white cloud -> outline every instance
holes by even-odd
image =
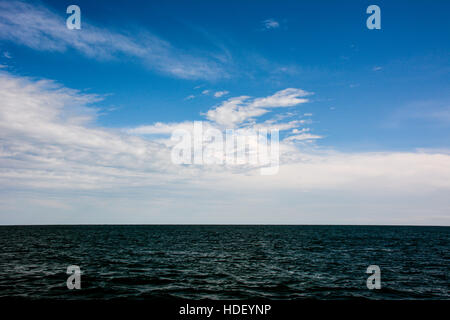
[[[300,134],[294,135],[288,137],[284,139],[285,142],[302,141],[306,141],[319,139],[323,138],[322,136],[310,134],[308,133],[304,133]]]
[[[273,95],[268,97],[255,99],[251,105],[251,106],[260,108],[263,107],[288,107],[297,105],[303,103],[308,102],[308,99],[298,98],[306,96],[313,94],[300,89],[292,88],[288,88],[283,90],[279,91]]]
[[[208,95],[210,92],[210,90],[203,90],[202,93],[204,95]]]
[[[133,184],[137,183],[143,172],[166,168],[169,157],[165,154],[163,146],[157,143],[95,126],[96,110],[87,106],[98,101],[99,97],[85,94],[62,87],[50,81],[40,81],[17,77],[0,72],[0,129],[1,143],[0,156],[2,160],[0,183],[19,186],[94,189],[124,182]]]
[[[276,92],[274,95],[263,98],[252,99],[247,96],[234,97],[227,100],[215,108],[210,110],[206,113],[206,117],[219,125],[229,128],[233,128],[240,124],[252,119],[263,115],[269,112],[268,108],[291,107],[308,102],[308,99],[300,98],[312,94],[300,89],[289,88]]]
[[[118,131],[100,127],[96,123],[96,110],[92,107],[100,97],[69,89],[50,81],[25,78],[0,71],[0,193],[0,223],[274,223],[433,224],[450,225],[450,197],[450,153],[442,151],[424,152],[339,153],[324,149],[302,149],[287,143],[280,143],[281,165],[278,175],[261,176],[256,168],[249,167],[234,171],[224,167],[174,166],[170,160],[170,148],[150,137],[145,138],[129,134],[168,134],[176,128],[190,128],[192,123],[158,123],[153,125]],[[258,100],[258,105],[274,105],[274,99],[237,97],[234,102],[259,109],[252,104]],[[293,120],[279,123],[297,135],[307,134],[307,128],[297,129],[302,120]],[[279,118],[253,125],[267,126],[277,125]],[[279,93],[280,105],[291,105]],[[214,121],[205,125],[215,126]]]
[[[214,109],[209,110],[206,114],[207,119],[227,128],[233,128],[247,120],[256,117],[260,116],[268,112],[268,111],[264,109],[251,106],[251,103],[248,102],[249,96],[241,96],[237,97],[231,98],[224,102]]]
[[[218,91],[214,93],[214,97],[218,98],[228,94],[229,92],[225,90],[226,91]]]
[[[311,131],[310,130],[310,128],[304,128],[300,130],[296,129],[294,129],[293,128],[292,133],[297,134],[307,132]]]
[[[256,130],[262,129],[271,130],[276,129],[280,131],[284,131],[289,130],[293,128],[297,128],[303,125],[307,122],[304,120],[299,120],[283,121],[267,120],[261,123],[250,124],[252,125],[250,126]],[[299,130],[295,129],[292,131],[296,130],[298,131]],[[303,129],[301,130],[305,130],[307,129]]]
[[[38,4],[30,4],[17,1],[1,1],[0,6],[0,39],[7,40],[41,51],[50,51],[63,52],[69,49],[76,49],[85,56],[100,59],[121,59],[125,56],[138,59],[145,65],[154,70],[180,78],[193,79],[214,79],[226,76],[225,71],[218,60],[211,56],[203,58],[189,54],[174,47],[168,42],[157,37],[144,30],[139,30],[140,37],[132,37],[125,34],[109,31],[91,24],[83,17],[82,30],[70,30],[66,28],[65,15],[57,14]]]
[[[182,129],[180,130],[193,131],[193,122],[186,121],[188,122],[176,123],[164,123],[158,122],[154,124],[150,125],[145,125],[132,128],[126,130],[127,134],[142,135],[163,134],[170,135],[173,131]]]
[[[265,29],[276,29],[280,27],[280,23],[273,19],[268,19],[263,21],[263,25]]]

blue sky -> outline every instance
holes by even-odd
[[[81,10],[82,30],[66,30],[66,9],[73,1],[36,1],[30,2],[0,1],[0,71],[5,80],[3,91],[9,107],[4,107],[3,169],[2,188],[8,195],[0,204],[4,208],[0,223],[352,223],[449,224],[448,184],[439,179],[446,179],[450,142],[450,3],[446,1],[135,1],[76,1]],[[110,133],[129,148],[162,142],[147,132],[155,132],[155,123],[173,128],[190,121],[201,120],[216,124],[268,123],[274,121],[289,128],[280,134],[283,140],[304,129],[310,136],[299,134],[300,143],[293,146],[298,154],[307,154],[317,166],[311,172],[328,172],[326,182],[309,176],[303,186],[289,180],[288,168],[273,180],[247,182],[230,172],[220,172],[220,177],[206,175],[200,186],[196,185],[198,173],[170,173],[172,184],[166,185],[121,179],[120,169],[132,165],[114,162],[126,152],[114,150],[108,158],[95,158],[103,149],[89,146],[89,155],[82,159],[70,155],[88,149],[84,144],[73,150],[69,149],[70,139],[52,140],[45,130],[61,125],[61,137],[82,126],[88,142]],[[289,88],[300,90],[288,99],[307,98],[307,103],[290,101],[286,106],[274,108],[257,117],[244,116],[245,122],[233,123],[207,114],[223,105],[227,118],[228,99],[245,96],[255,100],[270,97]],[[26,125],[22,118],[15,127],[11,113],[19,103],[42,101],[51,97],[62,103],[49,108],[46,104],[32,106],[44,113],[60,112],[58,117],[45,119],[38,131],[16,131]],[[248,194],[239,216],[211,215],[210,210],[224,212],[243,200],[228,187],[236,180],[248,185]],[[206,201],[211,182],[229,178],[216,190],[218,202],[192,205],[183,214],[174,203],[182,199]],[[381,30],[368,30],[366,8],[375,3],[381,8]],[[162,173],[164,166],[147,167],[146,159],[126,160],[144,164],[133,169],[134,174]],[[42,180],[42,171],[64,176],[71,167],[79,179],[68,178],[62,182]],[[116,199],[118,194],[123,195],[122,207],[135,213],[124,215],[102,204]],[[387,206],[386,216],[376,219],[370,214],[381,201]],[[376,161],[373,166],[361,168],[347,178],[347,162],[356,166]],[[118,170],[98,177],[87,169],[97,166]],[[47,148],[61,148],[59,155],[50,151],[37,155],[30,147],[37,145]],[[287,209],[279,219],[271,216],[270,209],[279,207],[281,200]],[[255,183],[275,184],[260,194],[254,190]],[[150,214],[144,209],[149,198],[159,211]],[[101,192],[94,187],[86,188],[90,180],[105,184]],[[393,180],[396,195],[385,194],[386,188]],[[180,181],[190,184],[187,191],[178,190]],[[270,203],[261,202],[265,193],[273,195]],[[30,204],[16,205],[10,199],[31,201]],[[79,211],[94,212],[94,217],[76,215]],[[354,192],[368,188],[357,201]],[[254,206],[261,209],[259,216],[251,216]],[[298,192],[305,196],[305,200],[297,204]],[[408,199],[422,195],[416,205]],[[49,164],[62,162],[60,171]],[[39,81],[44,79],[54,84],[42,86]],[[10,175],[13,171],[21,177],[17,181]],[[418,187],[413,190],[399,190],[405,186]],[[331,164],[324,169],[319,166],[324,162]],[[130,201],[130,193],[140,198]],[[297,174],[303,168],[291,167]]]
[[[98,119],[101,125],[114,127],[137,126],[144,122],[193,120],[218,102],[214,97],[201,95],[202,91],[229,91],[232,96],[246,95],[263,96],[288,87],[298,87],[315,93],[314,99],[303,111],[314,114],[314,131],[327,137],[320,143],[348,150],[368,149],[411,150],[415,148],[439,148],[449,146],[450,129],[448,115],[449,92],[450,44],[448,40],[450,26],[445,9],[450,7],[446,2],[397,1],[379,2],[382,7],[382,30],[368,30],[365,26],[367,1],[348,1],[344,4],[333,1],[290,1],[280,5],[275,2],[263,1],[257,5],[240,1],[215,2],[205,1],[155,3],[147,1],[137,1],[125,6],[121,1],[80,1],[83,23],[91,23],[108,30],[127,34],[139,41],[138,33],[148,32],[169,43],[174,47],[201,59],[209,60],[214,55],[221,56],[225,61],[210,60],[219,64],[218,70],[205,80],[201,75],[186,79],[153,70],[138,58],[124,56],[111,59],[100,57],[93,59],[70,47],[61,52],[46,50],[37,51],[16,43],[4,42],[1,47],[15,57],[11,63],[14,71],[23,74],[57,80],[67,86],[109,96],[100,104],[107,110],[114,107],[114,112],[109,112]],[[62,0],[44,3],[62,18],[66,18],[65,9],[70,3]],[[447,119],[408,116],[409,111],[416,113],[438,112],[441,107],[447,113]],[[279,22],[279,27],[265,30],[263,22],[269,19]],[[184,100],[191,95],[197,95],[196,99]]]

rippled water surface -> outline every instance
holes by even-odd
[[[10,226],[0,227],[0,297],[16,297],[70,299],[110,299],[114,298],[143,299],[168,297],[224,299],[267,298],[274,299],[299,299],[306,298],[329,299],[342,299],[362,297],[376,299],[449,299],[450,227],[306,226]],[[382,290],[367,290],[365,269],[372,264],[381,266]],[[68,290],[66,286],[68,265],[81,266],[81,290]]]

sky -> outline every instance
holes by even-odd
[[[450,40],[449,1],[247,1],[0,1],[0,224],[138,224],[359,224],[450,225]],[[280,130],[280,167],[275,175],[261,175],[258,167],[246,165],[178,165],[171,162],[172,134],[177,128],[192,131],[193,121],[202,121],[204,128],[239,129],[276,128]],[[81,11],[81,29],[69,30],[66,25],[67,6],[77,4]],[[368,29],[366,8],[374,4],[380,7],[382,29]]]

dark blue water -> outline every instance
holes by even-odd
[[[0,297],[15,297],[65,299],[110,299],[114,298],[143,299],[159,298],[224,299],[266,298],[275,299],[351,299],[356,298],[385,299],[449,299],[450,227],[316,226],[22,226],[12,227],[0,227]],[[382,288],[378,290],[367,290],[365,269],[372,264],[380,266]],[[80,290],[69,290],[66,286],[66,270],[68,265],[79,265],[82,271]]]

